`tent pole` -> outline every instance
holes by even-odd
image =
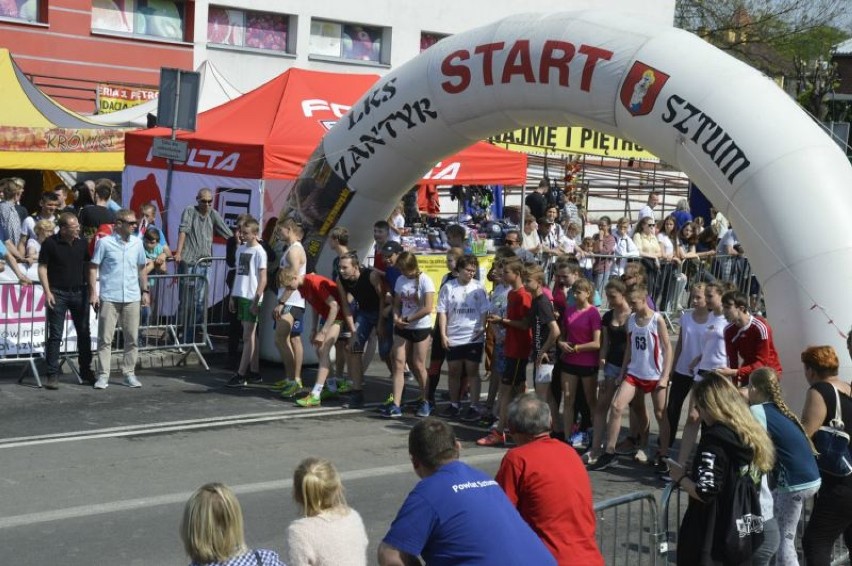
[[[262,227],[264,224],[264,202],[265,184],[265,180],[261,179],[259,186],[259,196],[260,200],[259,207],[259,221]]]

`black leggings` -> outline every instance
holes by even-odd
[[[852,485],[852,478],[829,478],[823,477],[823,483],[815,498],[814,508],[804,533],[803,542],[804,555],[808,566],[830,566],[833,546],[838,537],[843,533],[846,546],[852,551]]]
[[[670,387],[667,405],[666,414],[669,426],[670,436],[669,446],[661,446],[661,450],[667,450],[673,445],[677,435],[678,426],[683,404],[690,391],[694,381],[693,377],[675,372],[673,372],[670,381]]]

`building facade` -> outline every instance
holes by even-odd
[[[8,47],[18,65],[43,90],[67,106],[84,113],[95,113],[97,85],[157,87],[160,66],[191,70],[207,59],[236,87],[246,92],[291,67],[342,72],[382,74],[410,59],[440,39],[521,11],[550,12],[593,8],[620,11],[627,17],[640,11],[642,17],[663,24],[672,24],[675,0],[647,0],[639,7],[634,0],[532,0],[521,7],[514,0],[433,0],[425,3],[408,0],[361,0],[354,2],[331,0],[0,0],[0,46]]]

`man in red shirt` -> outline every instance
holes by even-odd
[[[505,454],[496,476],[496,480],[520,514],[551,552],[559,565],[580,564],[587,566],[603,566],[604,562],[595,540],[596,524],[591,486],[588,474],[575,450],[563,442],[550,437],[552,419],[549,407],[532,392],[521,396],[512,402],[508,410],[508,425],[510,433],[518,446]]]
[[[525,388],[527,363],[531,352],[532,342],[532,333],[527,318],[532,302],[531,296],[523,285],[524,266],[520,260],[512,258],[504,262],[503,279],[505,284],[512,287],[508,294],[506,315],[504,319],[497,315],[489,315],[487,321],[492,324],[501,324],[507,328],[504,344],[505,368],[499,389],[499,420],[491,430],[488,435],[478,440],[477,444],[483,446],[497,446],[505,443],[505,432],[498,427],[505,427],[508,405],[518,391],[523,392]]]
[[[760,367],[769,367],[775,370],[780,378],[782,369],[773,341],[771,328],[765,319],[752,315],[748,311],[749,300],[743,293],[736,291],[728,291],[722,298],[724,316],[730,324],[724,329],[724,335],[729,367],[714,370],[719,374],[729,377],[740,387],[747,387],[749,380],[749,374]]]
[[[316,382],[310,394],[296,401],[296,405],[302,407],[318,407],[321,403],[321,396],[328,377],[331,364],[330,352],[338,339],[343,320],[343,315],[337,300],[339,296],[336,283],[326,277],[313,273],[302,275],[293,267],[286,267],[281,270],[279,277],[279,284],[286,288],[299,291],[307,303],[312,307],[313,319],[311,341],[316,350],[319,364]],[[336,393],[336,384],[330,381],[328,390],[332,393]]]

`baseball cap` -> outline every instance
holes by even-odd
[[[388,255],[397,254],[403,252],[404,250],[402,246],[399,242],[393,241],[387,241],[382,247],[380,252],[384,255]]]

